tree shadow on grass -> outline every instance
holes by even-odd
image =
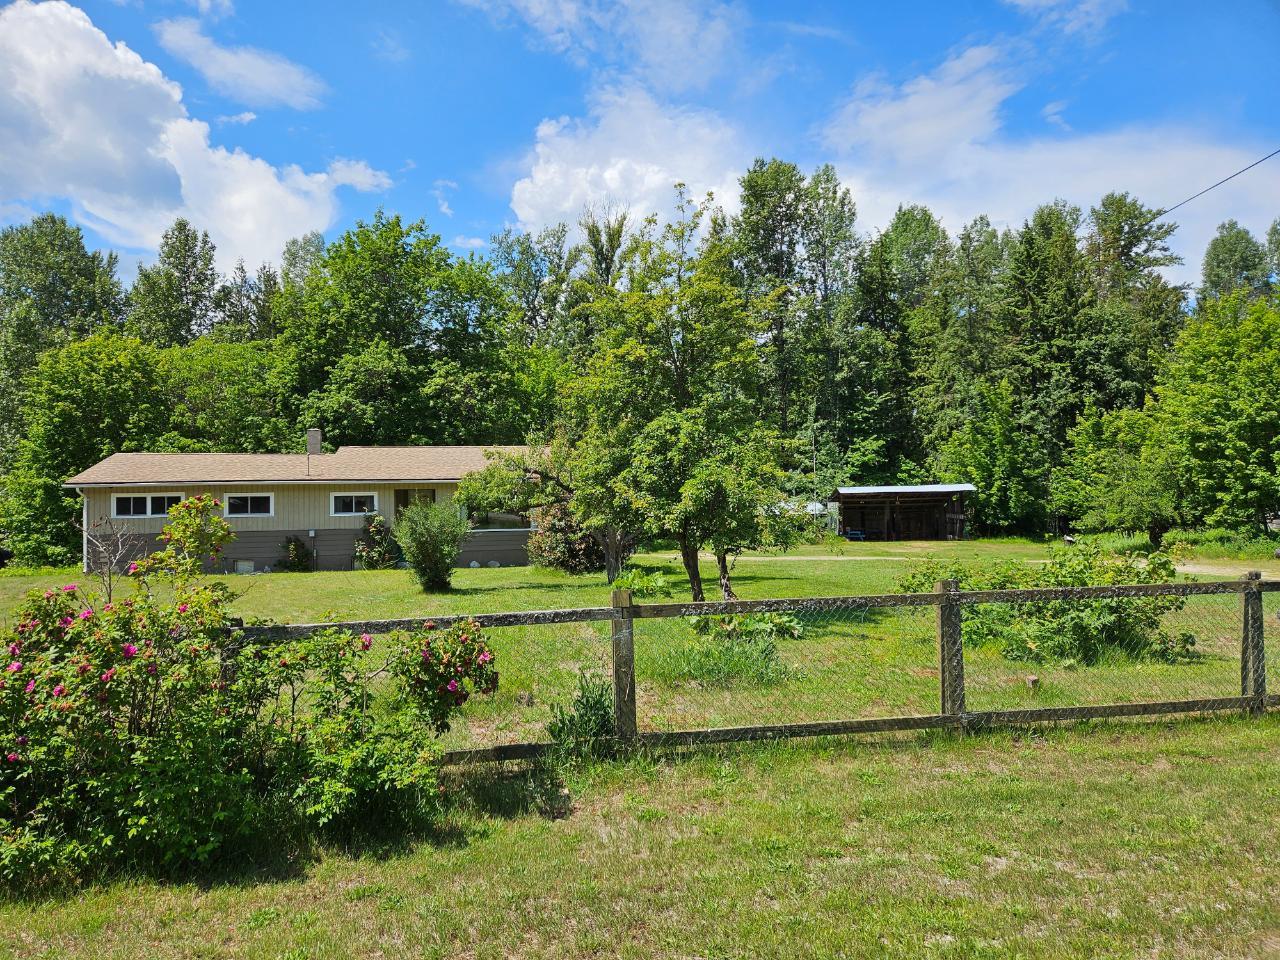
[[[402,818],[373,818],[324,835],[304,835],[288,828],[258,830],[234,849],[210,861],[178,868],[151,867],[137,864],[103,871],[83,878],[78,882],[30,889],[0,889],[0,902],[33,905],[74,899],[85,892],[119,883],[151,883],[167,887],[193,887],[203,892],[284,884],[304,880],[327,855],[359,860],[390,861],[420,853],[423,848],[465,848],[485,833],[485,819],[509,820],[532,815],[558,817],[567,813],[567,793],[553,765],[537,763],[476,766],[443,770],[440,781],[446,786],[437,815],[413,823]]]

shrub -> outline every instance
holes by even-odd
[[[671,596],[673,589],[666,575],[661,571],[647,572],[639,568],[631,567],[623,570],[615,579],[612,585],[615,589],[630,589],[634,599],[650,598],[660,596]]]
[[[1144,598],[1109,598],[1094,600],[1069,600],[1014,604],[981,604],[964,606],[963,638],[967,645],[997,648],[1007,659],[1091,665],[1113,654],[1174,663],[1192,658],[1195,638],[1187,633],[1169,635],[1160,624],[1165,613],[1182,609],[1185,600],[1175,595]],[[1173,559],[1164,552],[1153,552],[1144,557],[1108,554],[1088,543],[1053,550],[1047,563],[1036,565],[1008,561],[979,568],[969,567],[955,561],[928,560],[914,565],[899,585],[907,592],[931,591],[939,579],[957,579],[963,589],[1016,589],[1171,582],[1177,574]]]
[[[290,536],[283,543],[284,553],[278,565],[280,570],[287,572],[308,572],[314,569],[314,558],[313,553],[307,545],[300,537]]]
[[[400,561],[401,555],[388,521],[380,514],[365,514],[364,519],[364,528],[361,538],[356,541],[354,552],[354,560],[362,569],[373,570],[390,569]]]
[[[784,679],[789,671],[779,658],[778,647],[779,641],[793,641],[802,638],[803,628],[799,621],[789,615],[765,613],[739,616],[711,616],[687,618],[696,637],[680,652],[679,673],[686,678],[713,685],[722,685],[737,679],[770,682]]]
[[[578,678],[578,688],[572,701],[567,707],[560,704],[552,704],[552,717],[546,729],[561,756],[570,757],[600,756],[606,753],[615,736],[615,723],[612,683],[604,677],[582,671]]]
[[[29,891],[116,867],[169,871],[324,831],[346,833],[385,821],[429,817],[434,810],[436,738],[471,692],[492,690],[498,681],[492,655],[474,627],[394,635],[375,651],[373,638],[329,630],[298,640],[246,644],[227,629],[228,589],[199,575],[199,550],[219,549],[231,535],[213,500],[194,500],[171,510],[165,549],[131,565],[132,596],[108,602],[74,584],[27,596],[0,640],[7,651],[0,684],[0,883]]]
[[[409,642],[402,643],[390,665],[392,674],[401,680],[405,694],[439,734],[448,731],[450,715],[475,693],[492,693],[497,689],[498,678],[493,655],[478,625],[469,619],[442,631],[429,622],[422,634],[409,636]]]
[[[423,589],[447,589],[463,542],[469,531],[469,523],[451,506],[416,500],[401,512],[395,524],[394,532],[405,558]]]
[[[605,558],[603,550],[597,541],[581,527],[566,508],[560,505],[550,505],[539,512],[537,529],[530,534],[528,541],[529,560],[535,564],[574,573],[596,572],[605,569]]]

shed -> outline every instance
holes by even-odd
[[[965,496],[977,490],[971,483],[881,486],[856,486],[838,487],[833,495],[833,502],[838,505],[838,532],[849,539],[868,540],[950,540],[963,539],[965,530]]]

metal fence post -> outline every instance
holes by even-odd
[[[1249,711],[1257,715],[1265,709],[1266,693],[1263,598],[1261,588],[1261,571],[1251,571],[1243,575],[1247,585],[1242,593],[1243,603],[1241,657],[1241,696],[1254,698]]]
[[[637,734],[637,720],[634,657],[634,621],[629,615],[611,620],[612,630],[612,674],[614,697],[615,735],[620,740],[634,740]],[[614,589],[612,593],[611,602],[614,609],[629,612],[631,605],[631,591],[627,589]]]
[[[957,597],[959,583],[954,578],[937,582],[936,589],[942,596],[938,603],[937,618],[938,654],[940,678],[940,713],[944,715],[962,716],[966,713],[961,611],[961,606]]]

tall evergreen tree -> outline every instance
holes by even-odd
[[[740,181],[740,211],[733,224],[737,260],[746,297],[766,320],[764,344],[769,371],[771,419],[782,433],[789,434],[804,418],[803,404],[797,411],[797,395],[803,395],[813,358],[809,353],[802,330],[807,313],[797,301],[803,250],[804,222],[809,195],[805,176],[795,164],[775,159],[757,159]]]
[[[129,295],[129,312],[126,326],[130,334],[146,342],[161,346],[186,344],[209,331],[217,319],[218,276],[215,264],[215,248],[206,231],[197,231],[185,218],[178,218],[163,235],[156,264],[141,267]]]

